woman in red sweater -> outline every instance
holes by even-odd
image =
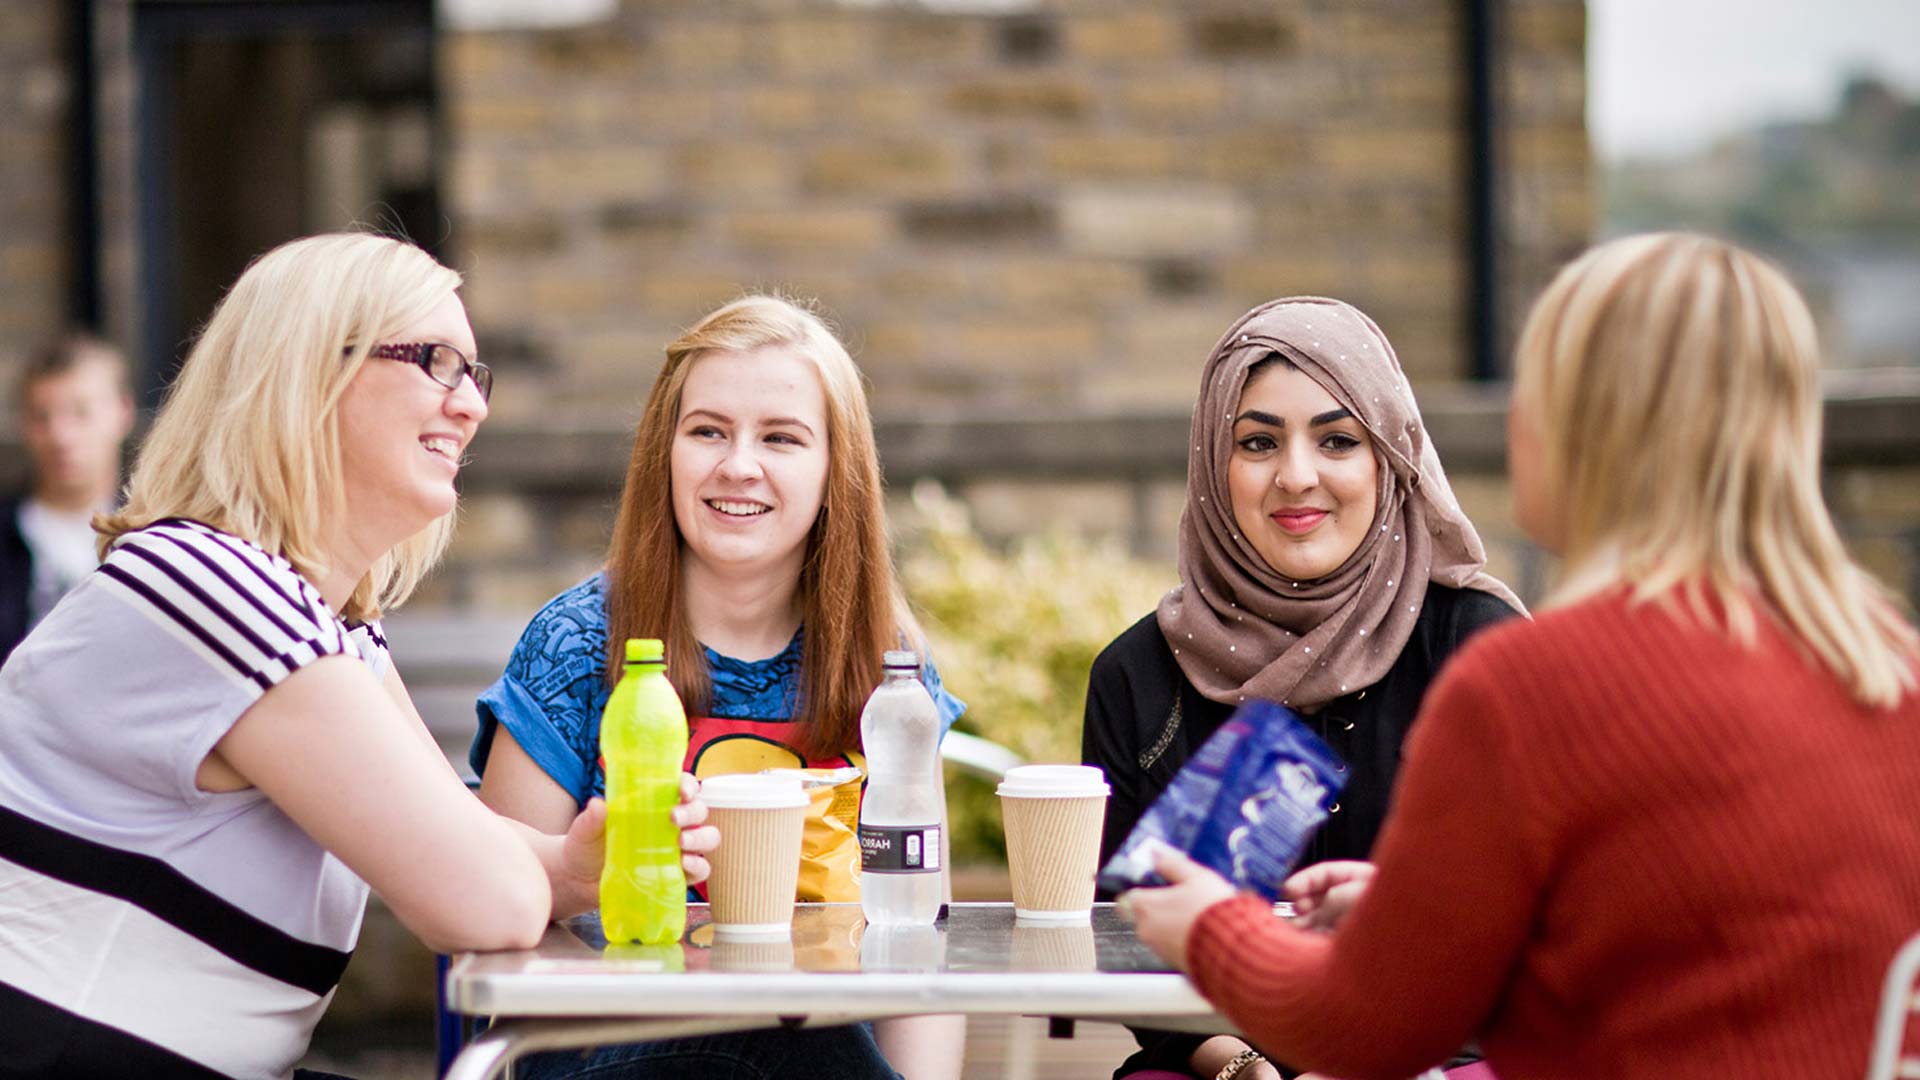
[[[1518,523],[1569,568],[1546,613],[1486,631],[1457,654],[1428,695],[1375,856],[1378,872],[1332,936],[1295,929],[1208,871],[1175,855],[1161,867],[1174,886],[1125,894],[1141,933],[1268,1053],[1335,1076],[1406,1078],[1475,1036],[1501,1079],[1855,1077],[1863,1074],[1880,981],[1897,944],[1920,927],[1920,639],[1887,594],[1847,557],[1819,495],[1820,367],[1811,315],[1784,275],[1745,251],[1700,236],[1662,233],[1606,243],[1563,270],[1533,309],[1519,346],[1509,451]]]

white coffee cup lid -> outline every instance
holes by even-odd
[[[805,806],[810,802],[797,777],[758,773],[721,775],[707,778],[701,782],[701,798],[711,808],[739,809],[762,808],[785,808]]]
[[[1101,769],[1095,766],[1075,765],[1026,765],[1009,769],[997,788],[997,793],[1002,796],[1029,798],[1106,796],[1110,791]]]

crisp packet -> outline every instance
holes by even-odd
[[[1283,881],[1344,785],[1345,768],[1334,753],[1289,709],[1265,700],[1244,704],[1187,761],[1164,792],[1151,805],[1098,876],[1099,887],[1116,893],[1135,886],[1160,886],[1168,883],[1152,869],[1155,847],[1164,844],[1183,851],[1238,886],[1277,901]]]

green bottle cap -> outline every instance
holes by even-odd
[[[627,663],[664,663],[664,645],[660,639],[648,638],[628,638],[625,647],[625,658]]]

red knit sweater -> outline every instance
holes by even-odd
[[[1374,852],[1380,873],[1334,937],[1296,931],[1247,896],[1206,909],[1188,941],[1189,968],[1197,987],[1275,1058],[1342,1077],[1407,1078],[1476,1036],[1500,1079],[1846,1077],[1863,1075],[1880,984],[1897,944],[1920,929],[1920,695],[1887,712],[1864,709],[1771,627],[1754,649],[1658,604],[1630,608],[1618,593],[1482,633],[1441,674],[1413,731],[1393,807]]]

